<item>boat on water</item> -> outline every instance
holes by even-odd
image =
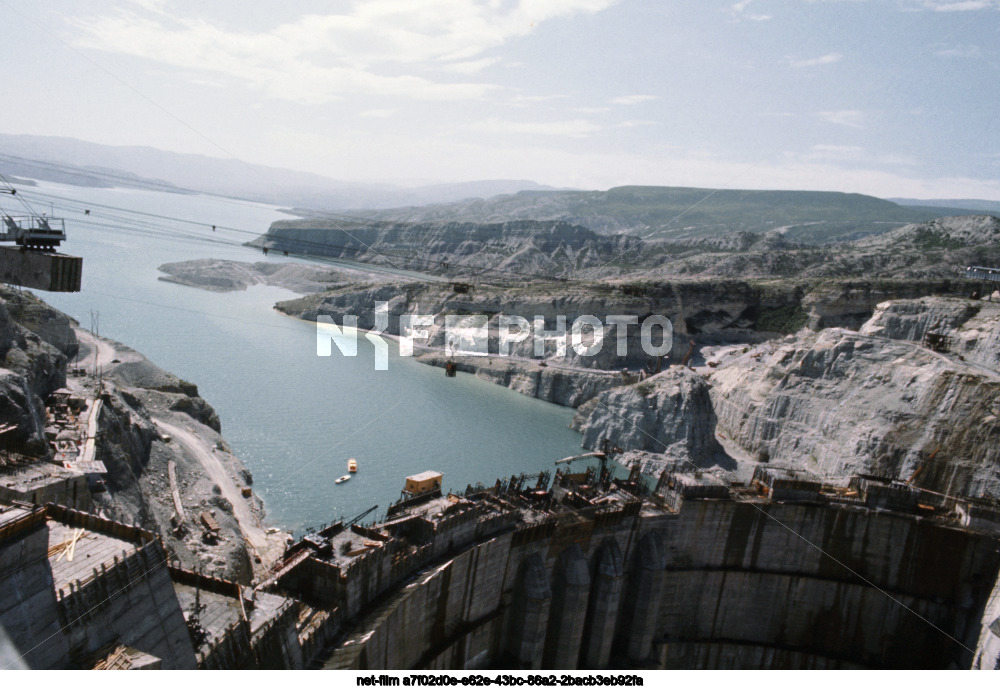
[[[335,480],[335,483],[338,484],[343,483],[351,479],[351,475],[347,474]]]
[[[348,461],[348,471],[351,473],[357,473],[357,460],[351,457]]]

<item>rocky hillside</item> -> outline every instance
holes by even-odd
[[[917,486],[948,494],[1000,497],[1000,382],[995,347],[1000,337],[1000,304],[982,301],[927,298],[880,305],[876,314],[857,332],[835,328],[803,333],[754,347],[716,369],[700,368],[698,374],[672,369],[638,384],[602,393],[595,401],[580,407],[575,423],[585,435],[585,445],[594,449],[605,436],[626,450],[659,452],[663,464],[677,462],[711,463],[745,477],[753,463],[768,462],[834,478],[860,472],[912,482]],[[922,335],[931,327],[948,339],[939,353],[922,345]],[[716,443],[724,447],[723,455],[711,450]]]
[[[257,262],[253,264],[226,260],[205,259],[162,264],[158,269],[167,275],[159,276],[160,280],[196,287],[215,292],[226,292],[246,289],[254,285],[267,285],[283,287],[302,294],[326,291],[352,283],[375,279],[358,271],[344,272],[320,266],[294,263]]]
[[[563,222],[520,221],[500,223],[437,223],[416,224],[394,223],[353,226],[322,220],[276,221],[266,234],[249,244],[271,249],[357,261],[411,270],[445,274],[473,275],[485,274],[494,279],[521,274],[536,276],[564,276],[586,268],[598,268],[608,263],[632,260],[643,245],[637,238],[625,236],[605,237],[582,227]]]
[[[16,428],[9,434],[13,445],[25,444],[27,453],[46,456],[49,452],[45,434],[46,419],[44,401],[53,391],[64,386],[66,382],[66,364],[68,356],[75,355],[78,348],[71,320],[28,294],[0,287],[0,404],[0,427],[12,426]]]
[[[774,231],[760,233],[743,230],[724,234],[706,234],[668,241],[637,238],[626,234],[601,236],[579,225],[556,222],[376,224],[368,226],[342,226],[330,221],[304,220],[275,222],[266,234],[250,244],[271,249],[346,259],[388,267],[433,273],[465,281],[498,282],[553,278],[573,280],[703,278],[718,277],[741,278],[956,278],[967,265],[1000,265],[1000,218],[983,214],[940,218],[929,222],[902,226],[878,235],[847,242],[810,244],[792,240],[790,233]]]
[[[0,449],[0,476],[16,479],[22,471],[36,469],[44,475],[54,459],[46,407],[53,392],[64,387],[77,397],[100,402],[94,458],[108,469],[85,502],[89,510],[128,524],[137,524],[163,536],[174,558],[190,568],[247,583],[270,557],[270,543],[262,537],[263,504],[254,496],[245,499],[240,493],[253,479],[219,434],[220,424],[214,410],[198,393],[197,387],[155,366],[135,350],[80,330],[73,320],[27,293],[0,289],[0,426],[14,426]],[[201,512],[212,514],[221,527],[220,538],[213,543],[202,539]],[[178,519],[171,491],[177,487],[186,519]],[[280,534],[273,545],[280,551]],[[176,484],[169,479],[171,465]],[[83,436],[71,439],[82,445]]]
[[[785,235],[740,233],[694,242],[662,246],[661,264],[643,272],[647,276],[733,277],[737,276],[805,278],[842,277],[929,279],[956,278],[969,265],[1000,266],[1000,218],[988,215],[942,217],[926,223],[910,224],[882,234],[844,243],[811,246],[790,242]],[[646,249],[645,255],[652,255],[653,249]]]
[[[375,328],[375,310],[382,301],[388,303],[388,334],[400,335],[400,317],[410,314],[433,315],[434,325],[427,327],[429,338],[416,341],[418,355],[423,345],[432,349],[421,360],[442,367],[446,359],[447,318],[460,320],[477,314],[487,317],[489,353],[499,353],[499,315],[543,318],[546,330],[555,330],[558,316],[565,316],[568,329],[579,316],[592,315],[604,323],[604,346],[595,355],[577,353],[570,347],[561,355],[549,338],[541,356],[535,354],[532,339],[510,344],[509,357],[455,357],[459,369],[541,399],[576,407],[599,392],[620,384],[624,367],[635,377],[641,369],[656,365],[643,350],[639,326],[628,327],[624,356],[617,353],[617,332],[608,320],[609,315],[631,314],[640,319],[652,314],[667,316],[673,326],[673,348],[666,364],[682,360],[692,338],[705,342],[758,343],[808,326],[816,329],[834,326],[857,328],[872,316],[878,304],[890,299],[913,298],[929,293],[958,295],[970,293],[972,285],[957,281],[922,282],[918,281],[770,281],[707,280],[601,285],[528,283],[508,288],[477,285],[471,292],[457,292],[447,283],[406,282],[375,285],[357,284],[276,304],[277,310],[313,322],[321,314],[342,325],[346,316],[356,316],[360,329]]]

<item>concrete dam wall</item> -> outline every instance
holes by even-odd
[[[593,511],[574,511],[461,545],[449,529],[435,530],[423,548],[441,557],[407,577],[389,548],[374,549],[363,572],[346,569],[336,595],[344,614],[344,636],[325,665],[329,668],[555,668],[970,668],[983,626],[983,614],[1000,566],[997,536],[940,520],[842,503],[789,503],[770,501],[748,490],[729,498],[634,501]]]

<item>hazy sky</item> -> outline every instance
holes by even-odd
[[[107,144],[136,144],[316,172],[338,180],[439,181],[510,178],[585,188],[651,184],[738,188],[830,189],[887,196],[1000,198],[1000,0],[376,0],[317,2],[122,0],[0,0],[0,55],[4,69],[0,132],[67,136]]]

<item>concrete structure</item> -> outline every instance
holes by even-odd
[[[0,500],[8,503],[17,501],[39,505],[53,503],[83,510],[89,510],[93,502],[86,475],[54,464],[42,463],[19,466],[0,477]]]
[[[966,268],[966,277],[970,279],[981,280],[995,282],[1000,282],[1000,268],[996,268],[976,266],[971,266]]]
[[[47,520],[44,509],[20,505],[0,505],[0,624],[6,631],[12,645],[21,655],[16,661],[32,668],[60,668],[69,655],[68,641],[61,633],[61,622],[52,575],[47,556],[49,546]]]
[[[396,503],[387,522],[370,526],[335,524],[292,545],[267,579],[254,589],[171,566],[162,541],[150,532],[58,506],[12,505],[0,509],[0,623],[28,666],[51,668],[294,668],[309,666],[358,669],[601,668],[994,668],[1000,664],[1000,506],[932,494],[870,477],[843,478],[833,484],[771,470],[748,486],[727,486],[709,473],[664,473],[652,492],[631,478],[600,486],[592,474],[558,475],[552,486],[515,477],[457,495],[432,492]]]
[[[19,660],[34,668],[301,668],[303,663],[297,628],[297,603],[276,595],[246,589],[237,584],[200,575],[170,565],[164,542],[154,533],[49,503],[45,508],[24,504],[0,505],[0,628],[6,629]]]
[[[389,522],[369,528],[343,526],[293,546],[266,588],[303,598],[327,613],[323,634],[336,642],[326,668],[725,668],[964,668],[995,665],[1000,658],[1000,595],[994,589],[1000,567],[1000,537],[993,529],[965,527],[943,503],[922,495],[912,512],[866,506],[866,497],[847,487],[848,477],[833,487],[814,478],[773,471],[749,487],[731,486],[721,497],[718,480],[709,474],[665,476],[651,495],[629,481],[587,488],[560,476],[550,490],[523,489],[518,478],[459,496],[429,497],[394,512]]]
[[[52,252],[28,251],[18,247],[0,246],[0,282],[30,288],[58,292],[80,292],[82,271],[82,258],[65,255]]]

